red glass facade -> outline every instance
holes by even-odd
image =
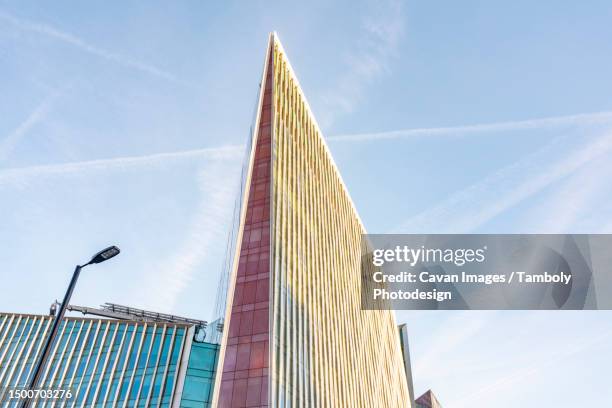
[[[259,121],[258,135],[255,148],[244,229],[230,320],[227,347],[223,365],[219,403],[219,407],[268,407],[269,329],[270,240],[271,137],[272,83],[272,62],[271,54],[264,83],[265,87]]]

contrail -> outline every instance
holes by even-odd
[[[19,126],[5,138],[0,141],[0,162],[4,160],[8,156],[23,137],[37,124],[44,119],[53,103],[58,96],[58,93],[54,93],[37,106]]]
[[[141,302],[149,308],[160,310],[174,310],[175,305],[181,294],[194,279],[206,261],[210,262],[219,246],[219,241],[218,237],[223,235],[231,216],[237,183],[228,183],[226,178],[218,178],[217,174],[226,174],[230,180],[236,180],[238,176],[239,166],[230,166],[226,159],[207,163],[203,169],[198,172],[198,183],[197,188],[201,195],[199,204],[192,218],[189,229],[185,232],[183,241],[179,245],[176,252],[161,260],[156,268],[148,272],[152,279],[147,279],[148,284],[138,290],[144,297]]]
[[[423,136],[437,136],[456,135],[468,133],[476,133],[510,131],[544,128],[551,128],[563,126],[578,125],[592,125],[606,123],[612,121],[612,111],[603,111],[605,112],[588,113],[562,116],[550,117],[526,120],[479,124],[449,127],[420,128],[416,128],[382,132],[333,136],[328,139],[332,141],[346,142],[353,141],[366,141],[390,139],[399,139]]]
[[[556,233],[578,233],[582,232],[599,233],[611,232],[601,220],[608,220],[612,206],[607,199],[612,190],[612,186],[610,182],[612,175],[612,162],[609,155],[604,155],[596,159],[592,160],[565,180],[560,186],[550,193],[546,193],[546,198],[538,204],[532,215],[524,221],[527,232]]]
[[[555,139],[546,146],[529,156],[492,174],[483,180],[455,194],[440,204],[433,207],[410,219],[400,227],[398,232],[451,233],[468,233],[504,211],[545,188],[554,182],[570,174],[589,162],[609,153],[612,149],[612,132],[608,131],[583,146],[570,147],[570,151],[560,156],[555,155],[560,139]]]
[[[43,175],[64,174],[84,170],[103,169],[126,166],[134,166],[157,162],[167,159],[208,155],[212,158],[219,157],[238,157],[244,150],[244,145],[230,145],[225,146],[149,155],[87,161],[54,165],[34,166],[0,171],[0,185],[13,182],[35,176]],[[579,125],[603,123],[612,120],[612,112],[580,114],[512,122],[505,122],[466,126],[414,129],[401,131],[330,137],[331,140],[345,141],[350,140],[370,140],[374,138],[395,138],[413,135],[438,134],[448,134],[460,132],[477,132],[549,127],[575,124]],[[508,172],[517,172],[521,166],[525,167],[527,163],[523,161],[492,175],[480,184],[472,186],[469,190],[480,189],[485,189],[491,182],[496,181]],[[469,191],[465,191],[452,197],[453,202],[464,202]],[[424,214],[414,218],[405,226],[415,226],[414,222],[423,219]],[[438,206],[425,213],[441,212],[444,207]],[[456,214],[454,209],[447,210]],[[544,156],[543,151],[539,156]]]
[[[241,158],[244,150],[244,146],[238,145],[228,145],[226,146],[197,149],[166,153],[162,153],[140,156],[133,156],[58,164],[50,165],[32,166],[20,168],[16,168],[0,171],[0,186],[28,180],[35,177],[61,175],[70,173],[99,170],[119,169],[136,166],[153,165],[169,160],[193,158],[205,158],[221,160],[224,159],[234,159]]]
[[[4,12],[0,11],[0,19],[7,21],[20,29],[29,31],[57,39],[66,43],[70,44],[83,51],[120,64],[172,82],[185,84],[180,80],[173,75],[155,66],[132,59],[92,45],[81,39],[69,33],[64,32],[48,25],[30,21],[23,20]]]

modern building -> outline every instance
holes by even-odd
[[[442,406],[439,402],[436,397],[430,389],[416,400],[416,408],[442,408]]]
[[[107,304],[104,309],[81,308],[87,313],[100,315],[104,318],[65,318],[61,324],[57,338],[39,388],[70,391],[71,397],[55,405],[70,407],[209,407],[219,344],[206,341],[215,327],[207,327],[205,322],[122,307],[128,313],[112,312]],[[53,316],[0,313],[0,388],[4,393],[0,398],[1,407],[19,406],[17,401],[8,399],[7,390],[27,387],[34,362],[39,358],[47,334],[50,330]],[[45,404],[41,401],[34,406],[51,406],[50,401]]]
[[[415,407],[406,328],[397,326],[392,310],[361,310],[361,247],[364,228],[277,35],[270,34],[256,112],[243,173],[242,186],[229,244],[229,259],[222,279],[217,313],[220,319],[208,327],[205,322],[109,304],[97,309],[69,306],[69,310],[98,316],[94,318],[65,318],[43,378],[43,387],[68,388],[75,394],[66,406],[111,407]],[[51,323],[51,317],[0,313],[0,389],[26,385]]]
[[[230,279],[223,337],[213,400],[220,407],[408,407],[413,406],[409,371],[402,354],[402,345],[393,313],[385,310],[361,310],[360,281],[361,238],[365,230],[280,42],[275,34],[270,35],[244,186],[234,261]]]

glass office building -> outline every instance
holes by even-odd
[[[365,230],[276,33],[271,34],[263,72],[243,191],[233,267],[229,281],[225,325],[213,400],[220,407],[341,407],[413,407],[409,369],[406,365],[393,312],[386,310],[361,310],[361,238]]]
[[[168,322],[118,320],[94,318],[74,318],[68,317],[61,323],[58,339],[55,343],[39,388],[71,390],[72,398],[58,402],[53,406],[80,407],[209,407],[218,349],[218,344],[194,341],[196,326],[187,324]],[[33,362],[39,358],[45,339],[51,328],[52,316],[13,314],[2,313],[0,317],[0,389],[6,393],[11,388],[26,387],[32,373]],[[3,406],[17,406],[17,401],[9,402],[4,394]],[[40,402],[34,406],[52,406],[52,401]]]

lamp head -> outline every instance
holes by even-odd
[[[103,262],[119,254],[120,252],[119,248],[115,246],[111,246],[109,247],[104,249],[93,256],[89,263],[92,264],[96,263],[95,264]]]

